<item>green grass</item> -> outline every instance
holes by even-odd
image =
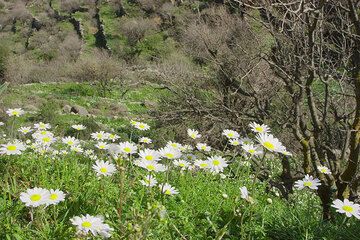
[[[155,142],[147,147],[158,149],[167,141],[176,139],[180,132],[166,132],[167,126],[160,126],[160,130],[153,127],[157,125],[156,120],[146,120],[153,128],[147,132],[136,131],[128,124],[131,118],[145,119],[148,110],[138,102],[145,100],[156,102],[160,96],[166,97],[168,92],[149,85],[132,88],[122,98],[119,89],[114,89],[107,98],[100,98],[95,86],[85,83],[64,83],[62,84],[34,84],[8,88],[1,100],[5,107],[25,106],[32,98],[39,109],[36,113],[28,113],[14,121],[5,117],[1,120],[7,124],[0,128],[0,134],[5,133],[25,141],[25,137],[13,132],[19,127],[41,121],[49,122],[54,126],[52,130],[59,139],[63,136],[78,136],[84,149],[94,149],[99,159],[111,161],[116,164],[118,170],[113,176],[98,178],[92,168],[95,161],[82,154],[72,153],[54,156],[49,152],[39,153],[29,149],[20,156],[0,156],[0,235],[0,239],[76,239],[76,229],[71,224],[70,219],[81,214],[102,215],[107,223],[113,228],[112,239],[209,239],[300,240],[307,239],[320,240],[357,239],[360,222],[354,218],[345,219],[333,209],[334,220],[327,222],[321,221],[321,204],[315,193],[308,190],[294,191],[287,200],[280,198],[277,189],[269,189],[267,181],[253,180],[254,171],[243,157],[238,155],[224,171],[225,178],[205,171],[182,171],[167,161],[162,162],[170,166],[168,172],[155,174],[159,183],[167,182],[179,190],[179,195],[163,196],[157,187],[150,190],[138,183],[148,172],[132,164],[135,159],[123,160],[114,160],[103,152],[94,148],[95,141],[90,140],[90,133],[101,130],[118,134],[122,141],[136,141],[142,136],[150,136]],[[58,205],[33,209],[34,221],[31,222],[29,214],[32,210],[24,205],[19,198],[21,192],[34,187],[63,190],[66,194],[66,199]],[[62,102],[75,103],[97,109],[100,114],[94,117],[86,117],[58,112]],[[112,103],[120,101],[125,104],[130,112],[130,116],[115,118],[106,117]],[[280,159],[275,157],[261,162],[272,172],[272,180],[277,180],[281,173]],[[195,155],[200,159],[206,159],[208,155],[230,154],[239,153],[239,149],[223,152],[215,149],[207,155],[194,150]],[[246,186],[249,190],[252,202],[240,198],[240,186]],[[78,123],[87,126],[87,130],[80,134],[71,129],[71,125]],[[52,144],[54,149],[62,150],[69,149],[60,142]],[[122,201],[122,213],[120,218],[117,212]],[[2,138],[0,145],[11,140]],[[124,175],[120,174],[119,169],[123,169]],[[184,143],[192,143],[186,139]]]

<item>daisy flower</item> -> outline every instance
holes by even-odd
[[[142,122],[136,122],[133,126],[138,129],[142,131],[149,130],[150,128],[151,127],[147,124]]]
[[[117,136],[119,135],[113,134],[109,134],[108,137],[108,139],[112,141],[113,142],[114,142],[121,137]]]
[[[26,146],[22,143],[20,141],[16,141],[12,143],[2,144],[0,148],[0,154],[11,155],[20,155],[26,148]]]
[[[199,132],[197,130],[189,129],[187,131],[188,136],[193,139],[197,139],[201,137],[201,133],[200,135]]]
[[[154,171],[155,172],[163,172],[167,169],[166,168],[163,164],[161,164],[155,161],[140,160],[136,160],[134,163],[134,164],[147,170],[150,172]]]
[[[36,142],[40,144],[45,146],[49,146],[50,145],[56,141],[56,138],[50,135],[41,136],[43,135],[39,136],[36,140]]]
[[[241,198],[245,199],[249,199],[249,194],[246,186],[244,186],[240,188],[241,196]]]
[[[51,125],[49,123],[45,123],[41,122],[40,123],[34,124],[34,128],[38,130],[47,130],[51,128]]]
[[[76,125],[72,125],[72,128],[79,131],[84,130],[87,128],[83,125],[79,124]]]
[[[69,146],[75,146],[79,144],[80,142],[79,140],[74,137],[71,137],[70,136],[62,138],[62,141],[63,143],[68,145]]]
[[[141,137],[139,140],[140,143],[151,144],[152,142],[152,140],[150,138],[146,137]]]
[[[166,195],[174,195],[179,193],[178,190],[171,186],[170,184],[166,183],[164,184],[159,185],[160,190]]]
[[[84,150],[83,149],[80,145],[75,145],[77,146],[71,146],[70,150],[77,153],[83,153]]]
[[[349,217],[353,216],[358,219],[360,219],[360,205],[358,204],[352,203],[354,202],[347,200],[349,199],[344,199],[344,201],[339,200],[341,199],[337,199],[335,200],[334,200],[332,205],[331,206],[337,209],[336,211],[340,213],[345,213],[346,216]]]
[[[64,192],[57,189],[56,190],[50,189],[49,191],[49,195],[50,194],[46,204],[49,205],[55,205],[65,200],[65,196]]]
[[[137,146],[135,144],[128,142],[122,142],[119,144],[120,150],[121,152],[125,154],[132,154],[136,153],[137,149]]]
[[[19,117],[25,113],[21,108],[15,108],[13,109],[9,109],[6,111],[7,115],[11,117],[12,116]]]
[[[198,160],[197,159],[194,163],[194,165],[202,169],[210,168],[208,167],[210,166],[208,161]]]
[[[235,146],[239,146],[241,143],[239,139],[237,138],[233,138],[235,139],[229,139],[229,141],[230,145]]]
[[[91,138],[94,138],[92,139],[99,141],[106,140],[108,139],[108,135],[110,134],[103,132],[105,131],[99,131],[101,132],[97,132],[91,133]]]
[[[329,168],[325,166],[318,166],[317,168],[321,173],[326,174],[331,174],[331,172]]]
[[[52,137],[55,135],[49,131],[43,130],[41,131],[37,131],[32,134],[32,137],[35,139],[37,139],[45,136]]]
[[[242,145],[242,148],[244,151],[252,156],[253,155],[258,155],[262,154],[262,151],[258,149],[258,147],[252,144],[246,144]]]
[[[109,149],[109,144],[108,144],[105,142],[97,142],[99,143],[95,144],[95,148],[96,147],[101,150],[105,150]]]
[[[183,156],[183,158],[189,161],[195,161],[197,159],[196,155],[192,154],[187,154]]]
[[[196,147],[199,151],[203,151],[207,152],[211,151],[211,147],[209,146],[205,143],[198,143],[196,146]]]
[[[308,188],[316,190],[321,184],[319,179],[313,177],[308,175],[304,175],[306,176],[301,180],[297,180],[295,183],[295,187],[299,189],[304,189],[302,188],[308,187]]]
[[[4,126],[5,125],[4,122],[0,122],[0,126]]]
[[[162,157],[172,160],[172,159],[176,159],[180,158],[182,154],[178,149],[171,147],[167,146],[167,147],[160,149],[159,152]]]
[[[252,131],[256,133],[266,133],[270,132],[270,129],[267,125],[263,124],[261,125],[257,123],[253,122],[248,125],[250,126]]]
[[[24,134],[30,133],[32,131],[31,127],[21,127],[17,130],[21,133]]]
[[[189,168],[190,163],[184,160],[176,160],[175,162],[174,160],[174,165],[182,168],[183,169],[187,168],[188,166]]]
[[[113,164],[109,162],[105,161],[96,161],[94,165],[91,167],[95,170],[96,174],[98,177],[103,176],[109,176],[113,175],[116,171],[116,166]]]
[[[230,139],[239,138],[240,134],[236,132],[237,131],[226,129],[224,131],[223,129],[222,135],[223,135]]]
[[[77,228],[77,233],[81,235],[86,235],[90,232],[93,236],[95,236],[99,235],[104,236],[103,233],[106,236],[110,235],[110,233],[113,229],[108,226],[110,225],[102,223],[104,222],[103,217],[99,216],[92,216],[88,214],[84,215],[86,216],[80,215],[82,216],[77,216],[70,219],[71,223]]]
[[[253,144],[253,140],[249,138],[242,138],[240,139],[239,140],[241,145],[248,144]]]
[[[284,147],[279,140],[272,135],[271,134],[263,133],[259,133],[256,138],[261,145],[266,149],[272,152],[282,152],[284,151]]]
[[[50,196],[50,192],[46,189],[40,188],[35,188],[37,187],[30,189],[25,190],[27,191],[20,194],[20,200],[28,207],[37,207],[44,204],[47,204],[48,200]]]
[[[160,160],[161,155],[155,150],[145,148],[144,150],[140,150],[139,153],[140,158],[148,161],[156,161]]]
[[[148,175],[146,176],[145,176],[143,180],[140,180],[140,183],[145,186],[150,187],[156,186],[157,184],[157,180],[152,175]]]
[[[228,166],[227,161],[226,163],[225,159],[220,156],[212,156],[207,159],[207,160],[209,164],[209,167],[211,171],[217,173],[222,172],[224,168]]]
[[[178,149],[182,152],[189,152],[193,150],[194,148],[190,145],[183,145]]]
[[[166,146],[166,147],[170,147],[176,149],[180,149],[182,146],[180,143],[169,141]]]

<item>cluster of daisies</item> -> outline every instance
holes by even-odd
[[[138,183],[150,188],[156,186],[163,195],[174,195],[179,194],[178,190],[168,182],[158,183],[155,174],[170,171],[175,168],[181,171],[208,171],[213,174],[222,174],[230,162],[210,146],[201,140],[202,136],[197,129],[187,129],[187,134],[190,139],[190,144],[182,144],[170,141],[162,148],[156,149],[149,147],[153,140],[144,136],[139,138],[137,143],[131,141],[117,141],[121,138],[117,134],[101,131],[91,133],[91,141],[83,141],[73,136],[56,137],[51,131],[51,124],[39,122],[31,126],[23,126],[17,130],[21,135],[19,139],[0,145],[0,154],[7,155],[18,155],[28,150],[43,154],[48,154],[52,157],[59,157],[70,153],[81,154],[94,161],[92,168],[96,177],[111,177],[117,170],[117,165],[112,162],[113,160],[124,159],[129,163],[145,170],[146,174]],[[248,159],[259,157],[263,157],[267,154],[281,154],[287,156],[292,155],[280,141],[270,133],[270,128],[266,125],[253,122],[249,125],[254,137],[253,139],[246,137],[241,137],[238,132],[227,128],[221,133],[227,139],[227,143]],[[59,190],[49,190],[41,188],[33,188],[21,193],[20,199],[28,207],[55,205],[65,200],[65,193]],[[86,236],[90,233],[95,236],[109,237],[112,230],[101,216],[91,216],[87,214],[71,218],[72,224],[77,228],[78,234]],[[360,206],[346,199],[342,201],[337,198],[332,205],[339,213],[343,213],[349,217],[353,216],[360,219]],[[295,182],[295,187],[299,189],[307,188],[315,190],[322,184],[319,179],[306,175],[304,178]],[[145,131],[150,129],[149,125],[143,122],[131,121],[131,126],[140,131]],[[8,116],[17,118],[25,113],[21,108],[7,110]],[[246,187],[240,188],[242,198],[251,202],[251,198]],[[318,171],[323,174],[331,174],[330,169],[325,166],[318,166]],[[77,131],[85,130],[86,126],[78,124],[70,126]],[[0,126],[5,124],[0,122]]]

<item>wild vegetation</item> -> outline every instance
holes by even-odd
[[[360,18],[360,0],[331,1],[241,0],[49,0],[0,0],[0,134],[1,203],[0,214],[0,239],[61,239],[110,237],[114,239],[357,239],[360,214]]]

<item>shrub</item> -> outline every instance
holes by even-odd
[[[5,81],[5,77],[6,67],[9,55],[9,51],[6,45],[1,42],[0,43],[0,83],[3,83]]]

